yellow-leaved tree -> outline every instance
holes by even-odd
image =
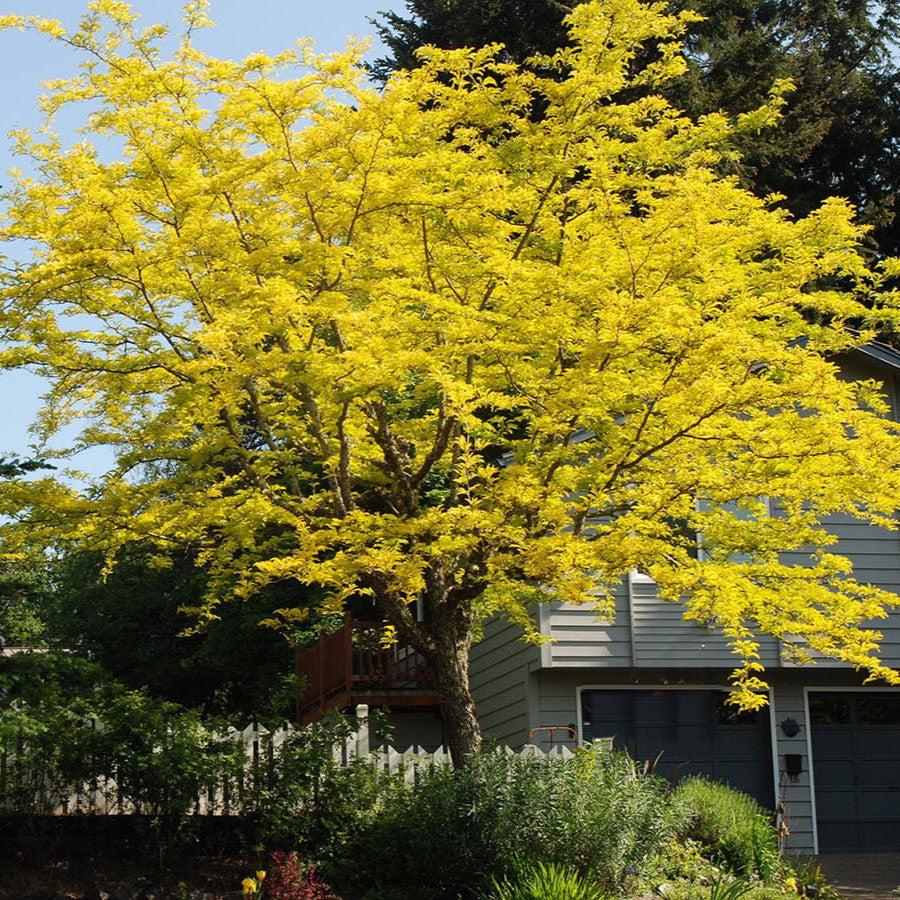
[[[575,44],[528,72],[504,62],[498,49],[424,52],[427,63],[376,92],[361,76],[358,49],[323,58],[302,44],[275,57],[258,54],[237,62],[211,58],[192,46],[191,32],[208,24],[202,0],[187,5],[185,37],[169,56],[162,52],[163,29],[140,29],[127,3],[94,0],[77,33],[45,20],[5,17],[2,25],[37,29],[84,51],[79,75],[49,85],[45,111],[86,100],[86,134],[100,136],[102,154],[87,140],[67,146],[48,133],[16,134],[18,151],[30,162],[6,193],[2,237],[29,248],[1,269],[3,364],[37,370],[51,385],[36,427],[39,439],[77,432],[72,449],[103,446],[115,452],[112,470],[86,485],[61,477],[4,483],[1,504],[7,553],[68,542],[108,552],[132,540],[198,545],[223,584],[236,577],[246,589],[284,578],[325,589],[331,611],[358,595],[373,597],[400,638],[422,652],[435,671],[453,754],[463,760],[479,746],[480,734],[468,683],[468,652],[480,620],[497,611],[523,623],[537,599],[593,604],[609,615],[611,587],[634,568],[645,572],[694,620],[717,623],[744,662],[733,676],[741,703],[762,703],[756,633],[768,633],[897,683],[898,675],[877,660],[877,634],[864,626],[897,598],[856,581],[819,522],[835,510],[890,526],[900,488],[900,439],[874,384],[840,381],[833,357],[872,337],[873,322],[895,316],[889,265],[866,267],[850,207],[836,199],[800,222],[717,173],[735,130],[768,127],[778,118],[779,87],[768,106],[732,122],[716,114],[691,122],[654,94],[653,86],[683,70],[678,44],[687,19],[640,0],[598,0],[580,5],[569,19]],[[780,553],[809,547],[809,566],[785,566]],[[703,532],[707,551],[697,560],[685,531]],[[761,497],[778,498],[777,514],[765,515]]]

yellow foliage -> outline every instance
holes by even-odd
[[[376,598],[403,639],[465,646],[481,616],[497,609],[522,624],[539,596],[590,604],[609,615],[611,586],[633,569],[645,570],[695,620],[717,623],[746,664],[734,674],[741,703],[760,703],[757,634],[773,633],[802,653],[824,653],[896,683],[897,675],[877,662],[877,634],[866,627],[896,597],[852,580],[819,522],[831,512],[894,525],[900,441],[875,387],[839,380],[835,358],[898,317],[896,297],[882,285],[899,263],[868,268],[851,208],[837,199],[800,221],[718,172],[735,130],[771,127],[789,84],[775,84],[769,104],[733,123],[720,114],[694,122],[648,90],[684,68],[677,48],[689,18],[637,0],[597,0],[579,5],[570,19],[574,42],[535,73],[502,61],[497,50],[424,50],[421,69],[393,77],[382,94],[365,85],[357,45],[334,57],[315,55],[307,45],[235,62],[211,58],[191,45],[189,32],[169,58],[160,45],[164,29],[137,32],[127,3],[95,0],[77,33],[69,37],[54,23],[6,16],[0,27],[33,27],[86,52],[80,74],[48,85],[47,114],[88,99],[85,130],[123,147],[108,163],[87,139],[68,147],[50,133],[16,134],[23,165],[6,192],[0,238],[36,248],[33,257],[7,261],[0,274],[1,365],[29,367],[49,379],[50,390],[35,426],[39,442],[76,430],[78,446],[104,446],[116,453],[113,471],[89,485],[51,478],[3,485],[6,553],[62,543],[99,548],[111,558],[125,541],[193,542],[219,574],[237,573],[245,591],[278,578],[326,588],[330,611],[358,593]],[[416,624],[409,605],[422,594],[430,606],[431,632]],[[685,531],[707,535],[711,552],[693,560]],[[186,7],[187,30],[206,24],[205,1]],[[784,553],[812,547],[809,565],[787,564]],[[650,43],[659,54],[637,75],[633,65]],[[761,515],[759,497],[776,498],[778,514]]]

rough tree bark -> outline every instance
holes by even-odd
[[[481,747],[483,742],[475,704],[469,685],[469,662],[474,614],[473,602],[483,589],[483,583],[477,582],[463,587],[448,584],[442,564],[437,561],[426,575],[425,601],[429,611],[429,623],[417,622],[408,602],[393,595],[382,579],[372,578],[376,595],[387,620],[396,627],[399,637],[423,655],[431,667],[440,701],[448,746],[455,765],[464,765]],[[478,574],[484,567],[480,562],[472,568]]]
[[[426,655],[432,667],[441,701],[441,707],[447,741],[455,765],[462,765],[482,747],[482,736],[475,705],[469,686],[469,652],[471,641],[467,638],[460,640],[447,640],[445,636],[437,636],[432,651]]]

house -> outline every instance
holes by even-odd
[[[568,744],[609,736],[639,760],[657,760],[657,770],[673,779],[696,772],[721,780],[754,796],[769,810],[782,804],[790,833],[785,846],[795,852],[900,850],[900,688],[863,686],[863,676],[842,664],[824,661],[802,667],[785,654],[775,638],[763,638],[761,652],[770,688],[769,707],[754,713],[738,713],[725,701],[729,676],[738,661],[716,631],[682,620],[680,606],[659,600],[652,580],[636,572],[617,588],[614,620],[602,623],[591,608],[543,603],[536,614],[541,632],[553,640],[538,646],[520,642],[520,629],[500,619],[490,622],[471,656],[471,681],[483,729],[488,736],[510,746]],[[424,662],[397,648],[379,663],[384,674],[377,685],[345,659],[344,689],[333,705],[381,701],[399,713],[397,745],[436,743],[439,739],[437,704]],[[839,538],[834,550],[850,557],[859,579],[900,593],[900,534],[837,516],[825,523]],[[840,361],[846,378],[879,378],[900,420],[900,352],[873,343]],[[900,608],[880,624],[883,661],[900,668]],[[332,701],[321,696],[317,701],[323,710]]]

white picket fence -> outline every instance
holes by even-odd
[[[252,807],[254,797],[258,796],[257,788],[271,782],[291,738],[299,732],[292,724],[272,731],[254,722],[242,730],[230,728],[224,737],[242,744],[245,763],[240,777],[210,787],[197,796],[193,811],[195,815],[212,816],[239,815]],[[452,766],[451,754],[444,746],[433,751],[411,746],[403,751],[388,745],[370,747],[367,706],[359,706],[356,711],[357,727],[344,742],[334,745],[332,752],[334,761],[342,767],[362,759],[381,772],[400,775],[409,784],[414,784],[422,770],[438,766]],[[149,812],[122,795],[113,775],[84,784],[70,786],[61,797],[58,791],[53,792],[57,799],[49,802],[38,800],[33,807],[45,815],[129,815]],[[545,757],[570,758],[573,754],[569,748],[559,745],[546,751],[532,744],[515,751],[507,747],[505,753]],[[13,768],[8,764],[15,753],[0,751],[0,814],[12,811],[4,808],[4,780]]]

